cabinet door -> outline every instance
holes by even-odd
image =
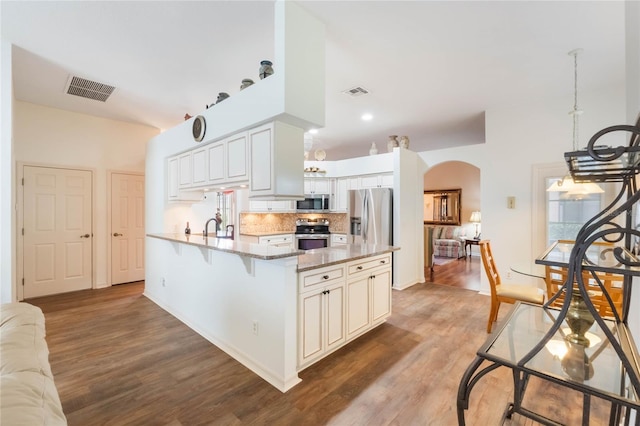
[[[208,157],[207,153],[207,149],[208,148],[205,147],[192,151],[192,165],[191,182],[193,186],[201,186],[207,184],[207,174],[208,170],[207,163]]]
[[[249,139],[251,154],[251,182],[250,187],[251,191],[262,191],[269,192],[272,188],[272,172],[271,168],[272,157],[272,140],[273,130],[272,126],[268,125],[260,128],[249,130]]]
[[[226,176],[225,169],[225,157],[224,150],[225,146],[224,143],[216,143],[208,146],[208,182],[214,184],[223,182]]]
[[[372,320],[374,323],[387,317],[391,312],[391,272],[388,268],[373,274],[371,294],[372,298],[371,308],[372,310]]]
[[[317,194],[330,194],[330,180],[328,179],[314,179],[314,193]]]
[[[246,133],[242,133],[229,138],[225,141],[227,158],[227,180],[231,182],[243,181],[248,180],[247,142],[247,137]]]
[[[304,189],[304,194],[313,194],[314,192],[314,183],[312,179],[304,179],[304,185],[303,183]]]
[[[168,170],[167,168],[168,185],[167,196],[170,200],[178,198],[179,193],[178,178],[179,166],[177,157],[173,157],[168,159]]]
[[[326,321],[323,322],[326,324],[326,350],[330,350],[342,344],[346,339],[345,332],[344,313],[345,309],[344,300],[344,285],[340,285],[329,289],[329,293],[325,294],[324,302],[325,302]]]
[[[292,203],[292,201],[286,200],[278,200],[274,201],[270,201],[270,207],[269,205],[270,211],[286,212],[293,211],[294,209]]]
[[[322,355],[323,350],[322,325],[323,297],[324,299],[323,289],[316,292],[306,293],[299,296],[300,327],[299,352],[299,364],[301,365],[309,361]]]
[[[368,328],[370,323],[369,306],[369,284],[370,278],[368,274],[367,275],[351,280],[347,282],[347,337],[351,337]]]
[[[179,155],[178,160],[178,182],[179,188],[187,188],[191,187],[191,178],[192,180],[191,171],[191,164],[192,158],[191,151],[183,154]]]
[[[346,211],[347,207],[347,202],[349,186],[349,179],[347,178],[337,179],[336,186],[336,190],[335,199],[336,201],[335,210],[340,211]]]
[[[362,189],[375,188],[379,186],[378,181],[378,176],[376,175],[370,175],[366,176],[361,176],[360,179],[360,186]]]
[[[379,176],[379,181],[380,187],[391,188],[393,187],[394,179],[394,178],[393,174],[384,174]]]
[[[268,207],[269,207],[268,201],[260,200],[249,200],[249,210],[253,212],[259,212],[268,211]]]

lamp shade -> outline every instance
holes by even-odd
[[[476,211],[472,212],[470,220],[471,223],[480,223],[481,221],[481,212],[479,211]]]

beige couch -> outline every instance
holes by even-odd
[[[0,425],[67,425],[48,360],[48,349],[45,339],[44,315],[40,309],[27,303],[11,303],[0,305]]]

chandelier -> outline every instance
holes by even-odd
[[[546,189],[549,192],[565,192],[567,198],[582,198],[588,194],[603,193],[604,191],[600,186],[593,182],[579,183],[575,182],[568,172],[563,178],[556,181]],[[578,48],[567,53],[574,58],[574,102],[573,109],[568,113],[572,116],[573,124],[573,136],[572,134],[573,143],[572,147],[574,152],[578,150],[579,122],[579,116],[584,112],[578,108],[578,95],[577,84],[578,76],[577,57],[584,49]]]

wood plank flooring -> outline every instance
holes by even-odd
[[[45,311],[50,360],[64,410],[70,425],[453,425],[457,424],[456,395],[460,378],[487,336],[485,330],[490,301],[487,297],[465,289],[463,285],[418,284],[406,290],[393,292],[393,315],[386,323],[300,373],[302,382],[284,395],[143,296],[144,282],[28,300]],[[468,425],[497,425],[512,392],[511,376],[508,370],[498,369],[484,377],[475,387],[467,415]],[[539,395],[527,402],[532,407],[569,424],[580,424],[581,395],[565,389],[538,383],[532,378],[527,395]],[[509,425],[532,425],[531,421],[515,415]],[[606,424],[602,412],[592,414],[592,424]],[[452,266],[462,268],[463,259]],[[509,311],[506,305],[500,316]]]

